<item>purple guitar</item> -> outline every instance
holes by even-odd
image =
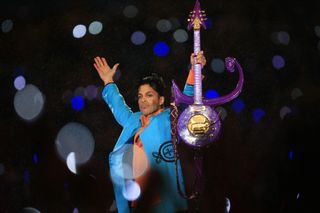
[[[178,106],[181,104],[185,104],[189,105],[181,114],[178,119],[177,126],[176,126],[179,137],[188,145],[194,148],[200,148],[211,144],[216,141],[219,137],[221,129],[221,123],[219,115],[214,108],[219,105],[229,102],[237,97],[241,92],[244,80],[242,68],[241,67],[235,58],[228,57],[225,60],[226,67],[229,72],[233,72],[236,67],[239,72],[239,80],[235,89],[229,94],[222,97],[211,99],[202,99],[202,68],[200,63],[195,64],[194,69],[194,97],[184,95],[179,89],[174,81],[172,81],[172,86],[174,105]],[[205,12],[201,10],[199,1],[196,0],[194,10],[190,12],[190,17],[188,20],[188,28],[190,31],[193,27],[194,35],[194,53],[197,55],[200,51],[200,30],[201,26],[206,30],[205,19]]]

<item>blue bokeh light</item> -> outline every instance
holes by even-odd
[[[220,96],[218,92],[213,89],[208,89],[210,90],[207,90],[205,94],[205,98],[216,98]]]
[[[76,96],[72,98],[71,103],[73,109],[77,111],[79,111],[83,109],[84,107],[84,100],[82,96]]]
[[[38,158],[36,153],[34,153],[33,158],[35,164],[38,164]]]
[[[254,110],[252,114],[253,116],[253,120],[257,123],[259,123],[261,119],[261,118],[265,116],[265,114],[264,110],[260,109],[262,108],[258,108]]]
[[[166,56],[169,52],[169,47],[165,42],[159,41],[161,42],[157,42],[154,46],[153,50],[156,55],[160,57]]]
[[[234,100],[231,106],[232,106],[233,110],[237,113],[239,113],[245,108],[245,104],[243,100],[238,98],[239,99]]]

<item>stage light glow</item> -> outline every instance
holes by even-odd
[[[222,59],[218,58],[213,58],[211,61],[211,66],[212,70],[216,73],[223,73],[225,69],[224,61]]]
[[[55,140],[55,144],[58,154],[65,163],[69,154],[73,152],[75,157],[75,161],[76,165],[84,164],[90,159],[93,153],[95,145],[95,141],[89,129],[80,123],[70,122],[61,128]]]
[[[146,40],[146,35],[141,31],[138,31],[134,32],[131,36],[131,42],[136,45],[140,45],[144,43]]]
[[[320,26],[315,26],[314,29],[316,36],[320,38]]]
[[[157,29],[161,32],[167,32],[171,30],[172,26],[170,21],[166,19],[160,19],[157,23],[156,25]]]
[[[265,114],[264,110],[260,109],[262,108],[258,108],[254,110],[252,114],[254,122],[259,123],[261,119],[265,116]]]
[[[84,98],[83,100],[82,96],[76,96],[72,98],[71,101],[71,105],[74,110],[79,111],[83,109],[84,107]]]
[[[98,90],[96,86],[94,85],[89,85],[85,88],[84,93],[84,94],[87,99],[88,100],[90,101],[97,97],[98,93]]]
[[[34,208],[30,207],[26,207],[22,209],[21,213],[42,213],[40,211]]]
[[[245,104],[243,100],[239,98],[235,99],[232,103],[232,105],[231,105],[233,109],[236,113],[240,113],[245,107]]]
[[[285,106],[281,108],[280,113],[280,118],[283,120],[284,119],[286,115],[290,114],[292,111],[289,107]]]
[[[27,170],[25,170],[23,174],[23,177],[24,183],[29,184],[30,182],[30,172]]]
[[[290,36],[287,32],[283,31],[278,31],[280,32],[273,32],[271,35],[271,39],[273,42],[273,43],[277,44],[288,45],[290,41]]]
[[[67,157],[66,162],[68,168],[72,173],[77,174],[76,163],[76,159],[75,154],[74,152],[70,152]]]
[[[98,21],[95,21],[90,24],[88,29],[90,34],[95,35],[99,34],[99,32],[100,34],[103,28],[103,24],[102,23]]]
[[[14,86],[17,90],[21,90],[25,87],[26,83],[26,81],[24,77],[23,76],[19,76],[15,78],[14,82]]]
[[[225,118],[226,118],[228,114],[225,108],[220,106],[216,108],[216,110],[219,115],[221,119],[221,120],[225,120]]]
[[[176,30],[173,34],[174,39],[179,43],[182,43],[187,41],[188,39],[188,34],[185,30],[181,29],[177,29],[179,30]]]
[[[8,20],[4,20],[1,25],[1,28],[3,33],[7,33],[11,31],[13,28],[13,21],[10,19],[6,19]]]
[[[132,5],[129,5],[125,7],[123,11],[124,16],[128,18],[134,18],[138,13],[139,12],[136,6]]]
[[[39,89],[35,86],[31,84],[29,84],[24,87],[24,89],[17,91],[14,98],[14,107],[17,114],[23,119],[27,121],[33,121],[40,116],[41,112],[43,111],[45,100],[44,96]]]
[[[293,152],[291,150],[289,153],[289,159],[292,160],[293,156]]]
[[[231,208],[231,203],[229,198],[225,198],[225,206],[226,204],[225,209],[225,213],[229,213]]]
[[[285,65],[285,61],[283,57],[279,55],[274,55],[276,56],[273,56],[272,60],[272,64],[274,68],[279,70],[280,69],[284,67]]]
[[[160,57],[166,56],[169,52],[169,47],[165,42],[159,41],[161,42],[158,42],[155,44],[153,49],[155,54]]]
[[[218,92],[213,89],[210,89],[206,91],[205,94],[205,98],[216,98],[220,96]]]
[[[79,213],[78,209],[76,208],[74,208],[73,211],[73,213]]]
[[[139,198],[140,194],[141,194],[141,190],[139,184],[132,180],[127,180],[124,187],[123,188],[122,192],[125,199],[130,200],[128,201],[133,201]]]
[[[34,163],[37,164],[38,164],[38,157],[36,153],[34,153],[33,158]]]
[[[84,87],[77,87],[74,92],[74,96],[81,96],[83,99],[85,96],[85,91]]]
[[[294,88],[291,93],[291,98],[294,100],[302,96],[303,94],[303,92],[298,88]]]
[[[87,30],[85,25],[79,24],[80,25],[76,25],[73,29],[73,34],[74,38],[81,38],[85,36]]]

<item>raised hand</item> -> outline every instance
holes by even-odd
[[[203,53],[203,51],[201,51],[197,54],[199,55],[195,55],[193,52],[190,57],[190,62],[192,66],[192,70],[193,69],[195,64],[200,63],[202,66],[203,68],[206,64],[206,59]]]
[[[113,76],[114,76],[117,69],[119,65],[119,63],[116,63],[111,69],[107,62],[105,58],[97,56],[97,57],[94,58],[95,63],[93,64],[98,73],[100,77],[103,81],[105,85],[109,83],[113,82]]]

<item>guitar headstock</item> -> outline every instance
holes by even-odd
[[[200,30],[200,29],[202,25],[205,30],[206,28],[205,20],[207,20],[206,15],[204,10],[201,10],[199,1],[197,0],[196,1],[193,11],[190,12],[188,22],[188,30],[191,30],[193,28],[195,30]]]

